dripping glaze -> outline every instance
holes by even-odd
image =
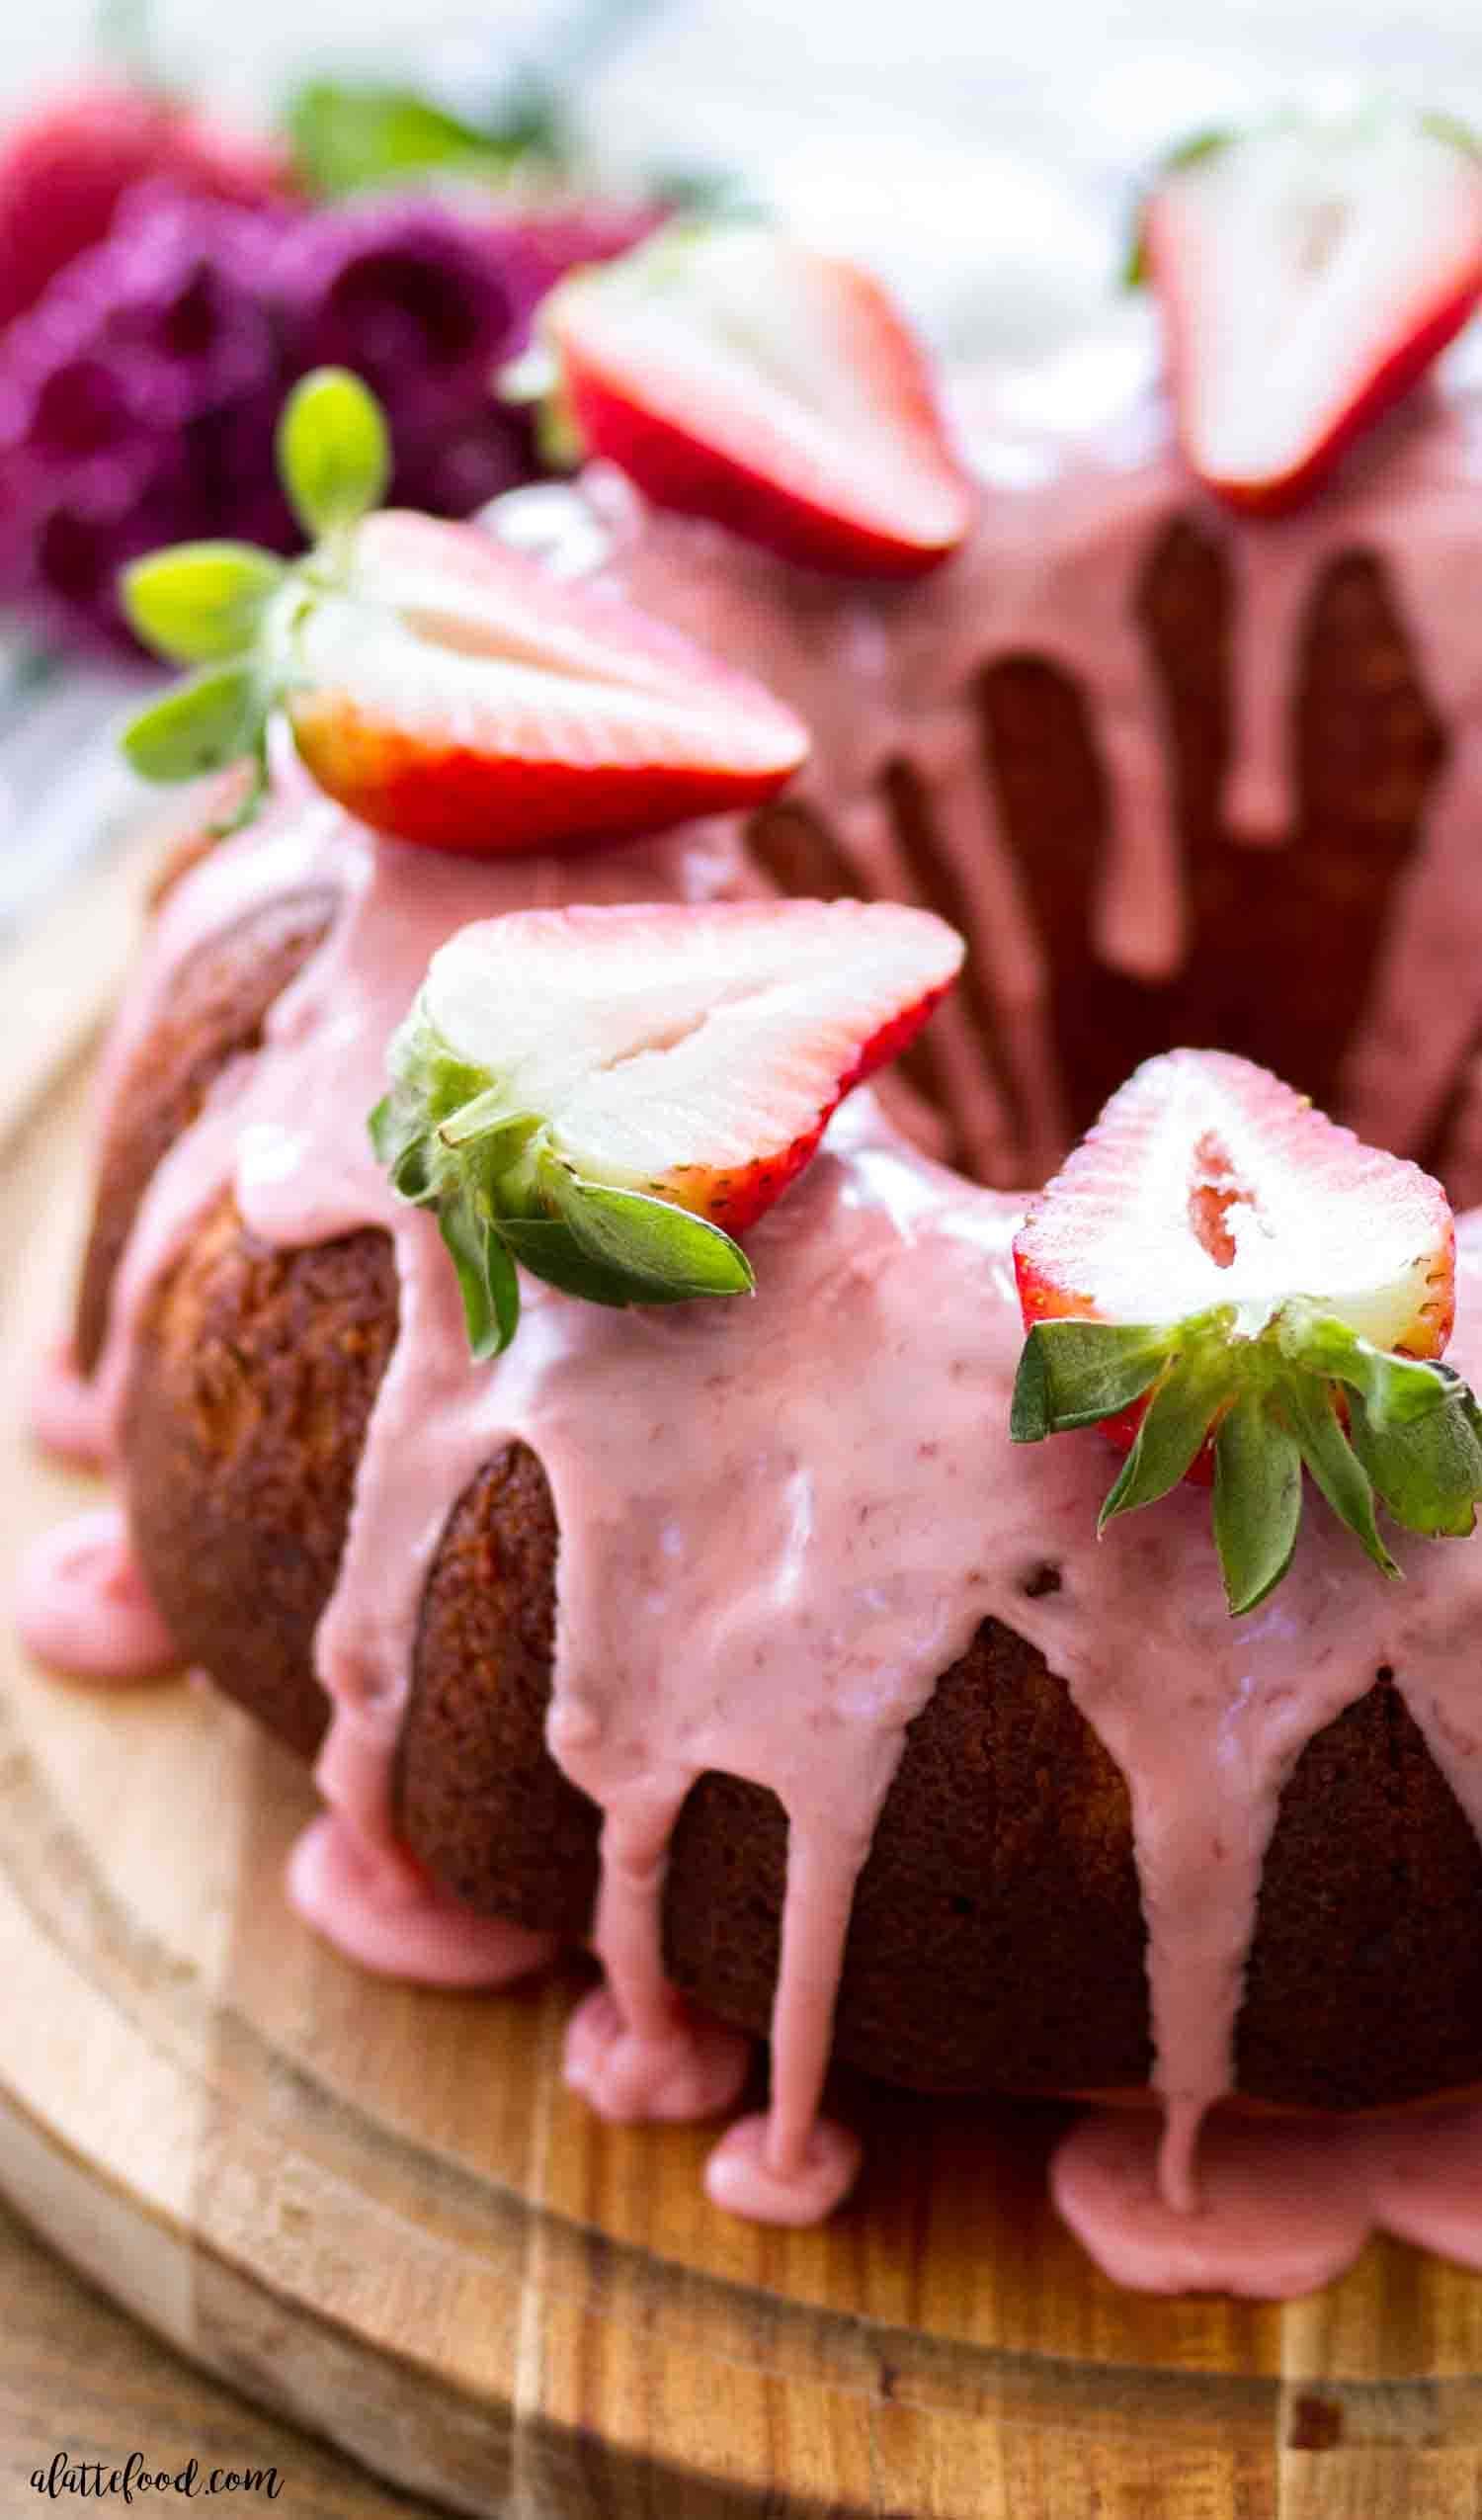
[[[591,574],[769,683],[809,724],[814,748],[790,795],[817,807],[863,891],[905,900],[920,892],[884,794],[890,765],[908,763],[928,796],[936,850],[994,1020],[1004,1080],[995,1079],[962,991],[938,1012],[930,1039],[966,1170],[1011,1188],[1046,1178],[1070,1143],[1051,1026],[1047,965],[996,798],[977,687],[996,658],[1032,655],[1058,668],[1087,698],[1106,798],[1107,846],[1090,917],[1098,962],[1155,986],[1178,975],[1189,939],[1187,890],[1160,684],[1135,603],[1144,566],[1167,527],[1189,518],[1225,552],[1232,574],[1231,728],[1221,824],[1234,848],[1282,848],[1297,825],[1290,700],[1315,589],[1331,562],[1358,551],[1382,563],[1450,749],[1416,849],[1395,880],[1365,1007],[1333,1097],[1337,1114],[1374,1143],[1417,1152],[1460,1074],[1449,1180],[1465,1200],[1482,1194],[1482,923],[1473,915],[1475,829],[1482,812],[1482,613],[1472,594],[1482,498],[1482,383],[1417,393],[1308,509],[1274,524],[1232,520],[1190,481],[1149,365],[1139,354],[1092,371],[1085,359],[960,384],[953,409],[959,438],[983,488],[975,525],[961,551],[927,578],[889,587],[821,577],[698,521],[648,507],[617,473],[595,466],[576,487],[537,486],[497,501],[486,521],[571,575]]]
[[[534,901],[715,897],[756,887],[722,825],[582,861],[468,864],[396,849],[298,792],[173,888],[108,1064],[105,1107],[187,954],[260,898],[327,882],[342,903],[331,936],[273,1009],[261,1053],[230,1066],[153,1179],[121,1272],[96,1398],[102,1421],[117,1415],[142,1305],[206,1208],[229,1185],[251,1229],[286,1246],[378,1224],[394,1242],[402,1323],[361,1459],[350,1535],[315,1652],[335,1712],[317,1773],[330,1811],[294,1858],[293,1892],[309,1918],[361,1961],[446,1982],[496,1982],[542,1956],[438,1893],[395,1845],[389,1782],[424,1579],[450,1514],[475,1471],[513,1437],[543,1463],[560,1530],[550,1750],[606,1815],[595,1938],[607,1982],[571,2025],[569,2079],[612,2116],[685,2116],[728,2108],[745,2065],[742,2042],[687,2014],[663,1979],[658,1928],[666,1835],[694,1776],[715,1767],[772,1787],[789,1815],[789,1857],[769,2113],[730,2130],[708,2173],[717,2202],[776,2220],[810,2220],[848,2188],[855,2149],[816,2114],[852,1892],[913,1713],[990,1614],[1037,1645],[1128,1781],[1143,1909],[1162,2139],[1137,2119],[1090,2118],[1056,2162],[1056,2201],[1089,2247],[1124,2282],[1284,2293],[1324,2280],[1378,2223],[1482,2265],[1482,2198],[1466,2203],[1482,2121],[1453,2111],[1435,2145],[1395,2128],[1200,2127],[1233,2078],[1233,2041],[1262,1867],[1281,1789],[1303,1747],[1388,1666],[1472,1826],[1482,1829],[1482,1757],[1467,1728],[1453,1638],[1482,1613],[1478,1552],[1408,1543],[1404,1588],[1356,1581],[1346,1542],[1314,1514],[1282,1592],[1245,1623],[1227,1619],[1199,1499],[1186,1494],[1094,1540],[1106,1463],[1094,1442],[1011,1451],[1004,1430],[1021,1333],[1008,1251],[1020,1204],[950,1175],[894,1138],[872,1098],[858,1098],[810,1173],[753,1238],[762,1293],[752,1304],[611,1316],[532,1287],[520,1343],[493,1371],[468,1367],[455,1286],[428,1218],[393,1203],[364,1144],[386,1040],[439,941],[465,920]],[[1179,956],[1183,909],[1155,706],[1126,592],[1148,539],[1190,493],[1144,420],[993,501],[970,550],[922,589],[777,596],[774,561],[729,546],[723,588],[703,562],[707,530],[665,519],[624,545],[632,506],[607,482],[584,494],[617,521],[602,547],[635,595],[767,673],[820,729],[816,782],[879,889],[910,892],[872,785],[891,748],[922,762],[1039,1094],[1035,1142],[1060,1143],[1037,947],[967,759],[979,736],[951,695],[997,642],[1044,649],[1095,691],[1116,808],[1098,919],[1106,956],[1152,974]],[[1257,846],[1288,821],[1281,696],[1302,594],[1323,553],[1363,541],[1383,550],[1423,626],[1472,478],[1444,413],[1388,449],[1381,496],[1359,473],[1341,499],[1247,549],[1232,807]],[[1425,661],[1455,727],[1453,759],[1353,1065],[1370,1134],[1398,1136],[1419,1084],[1395,1048],[1447,987],[1471,883],[1461,859],[1482,669],[1461,630],[1454,654]],[[1482,1257],[1464,1228],[1455,1362],[1482,1373]],[[971,1035],[948,1036],[989,1155],[1004,1134]],[[1021,1576],[1053,1534],[1060,1590],[1027,1598]],[[1289,2207],[1299,2188],[1311,2206],[1297,2246]]]

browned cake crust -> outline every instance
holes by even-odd
[[[73,1336],[80,1365],[91,1372],[104,1345],[111,1286],[141,1197],[160,1158],[195,1118],[211,1083],[233,1056],[257,1047],[267,1010],[324,937],[333,913],[333,898],[317,890],[292,894],[252,912],[199,950],[180,973],[158,1020],[121,1083],[118,1117],[102,1152],[93,1222],[82,1270]]]
[[[1378,568],[1360,554],[1336,563],[1315,592],[1296,712],[1303,818],[1291,851],[1239,850],[1217,829],[1214,802],[1227,741],[1229,575],[1216,548],[1180,524],[1151,555],[1138,605],[1163,680],[1195,910],[1194,957],[1180,982],[1155,991],[1101,969],[1091,957],[1086,904],[1103,842],[1103,789],[1086,706],[1061,675],[1031,657],[1002,660],[982,680],[1001,806],[1056,968],[1055,1025],[1076,1122],[1084,1123],[1136,1057],[1175,1041],[1220,1041],[1328,1093],[1442,747]],[[836,2030],[842,2056],[918,2088],[1116,2088],[1143,2083],[1150,2059],[1141,1918],[1123,1780],[1037,1651],[989,1620],[914,1724],[857,1896]],[[396,1336],[396,1291],[387,1238],[370,1230],[309,1251],[278,1252],[254,1240],[224,1200],[151,1300],[126,1395],[124,1450],[130,1515],[143,1571],[186,1654],[306,1756],[320,1739],[327,1709],[311,1673],[312,1632],[334,1584],[368,1414]],[[1274,2102],[1359,2107],[1482,2079],[1482,1852],[1385,1671],[1364,1698],[1308,1747],[1285,1791],[1266,1872],[1237,2046],[1241,2089]],[[543,1471],[518,1447],[485,1468],[453,1512],[426,1595],[395,1786],[404,1836],[435,1876],[479,1909],[579,1937],[595,1889],[597,1814],[545,1753],[557,1533]],[[84,1360],[98,1352],[112,1272],[147,1176],[227,1057],[256,1041],[266,1009],[322,934],[329,905],[315,894],[255,914],[195,958],[123,1090],[105,1159],[77,1324]],[[774,1981],[785,1857],[785,1817],[764,1789],[711,1774],[691,1793],[674,1841],[665,1920],[669,1962],[678,1982],[729,2020],[764,2030]],[[838,894],[852,880],[832,837],[800,807],[782,804],[758,820],[758,850],[785,889]],[[904,765],[887,785],[923,892],[945,908],[926,798]],[[1026,1588],[1053,1590],[1061,1573],[1027,1568]],[[991,1008],[969,996],[995,1061]]]
[[[1150,2061],[1141,1918],[1124,1783],[1037,1650],[990,1619],[915,1722],[860,1886],[838,2015],[839,2053],[873,2072],[923,2088],[1102,2088],[1141,2083]],[[394,1336],[395,1297],[386,1238],[370,1231],[300,1253],[258,1243],[223,1203],[155,1300],[126,1406],[129,1509],[143,1570],[185,1651],[306,1754],[316,1745],[326,1710],[309,1668],[312,1630],[334,1579],[367,1414]],[[1239,2043],[1241,2088],[1264,2099],[1347,2108],[1482,2079],[1482,1853],[1386,1674],[1308,1749],[1287,1788],[1266,1873]],[[545,1752],[557,1535],[545,1478],[530,1453],[516,1448],[482,1470],[453,1514],[426,1595],[396,1782],[400,1829],[433,1874],[478,1909],[577,1937],[586,1929],[596,1884],[597,1814]],[[668,1961],[679,1983],[728,2019],[765,2030],[775,1970],[785,1859],[784,1816],[765,1789],[711,1774],[691,1793],[674,1841],[666,1915]],[[1048,1565],[1025,1573],[1039,1592],[1061,1580]]]

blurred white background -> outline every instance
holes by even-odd
[[[1014,7],[967,0],[659,0],[500,1],[472,11],[452,0],[259,0],[223,11],[220,0],[156,0],[151,15],[161,57],[176,76],[237,106],[267,108],[305,69],[423,70],[442,44],[537,49],[601,18],[609,29],[581,92],[583,129],[609,166],[714,163],[736,166],[782,207],[883,266],[945,348],[963,349],[989,330],[1004,347],[1031,346],[1096,305],[1114,252],[1129,170],[1178,132],[1298,95],[1337,102],[1378,86],[1482,119],[1482,5],[1467,0],[1028,0]],[[0,105],[9,106],[87,58],[93,0],[11,1],[0,10]]]
[[[928,334],[949,359],[1032,356],[1103,328],[1133,328],[1148,315],[1114,288],[1140,168],[1181,133],[1298,99],[1336,107],[1378,88],[1482,123],[1482,0],[500,0],[472,9],[445,0],[149,0],[155,57],[173,80],[234,109],[268,115],[294,81],[314,72],[426,78],[453,55],[491,73],[514,57],[585,62],[574,96],[577,132],[604,173],[729,168],[801,228],[873,264],[899,291]],[[0,934],[57,885],[107,823],[123,778],[108,744],[86,740],[117,703],[111,671],[83,666],[11,717],[0,745]],[[0,0],[0,117],[86,64],[100,0]]]

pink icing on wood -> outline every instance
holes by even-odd
[[[154,1678],[177,1670],[180,1656],[131,1557],[125,1522],[117,1508],[106,1508],[63,1524],[44,1535],[24,1559],[15,1606],[16,1623],[27,1650],[42,1665],[60,1674],[99,1681],[129,1682]]]
[[[1192,2214],[1175,2209],[1162,2191],[1157,2127],[1133,2110],[1093,2111],[1061,2144],[1051,2164],[1051,2189],[1058,2211],[1106,2274],[1126,2287],[1159,2293],[1225,2292],[1267,2300],[1300,2298],[1339,2276],[1353,2263],[1372,2231],[1385,2230],[1473,2270],[1482,2271],[1482,2107],[1423,2108],[1374,2118],[1278,2120],[1221,2114],[1205,2129],[1200,2148],[1200,2206]]]
[[[668,1988],[640,2020],[623,2011],[610,1983],[594,1990],[578,2007],[568,2026],[563,2051],[563,2080],[601,2116],[613,2123],[694,2122],[724,2114],[735,2104],[748,2074],[752,2043],[736,2030],[702,2016]]]
[[[107,1436],[96,1385],[81,1374],[69,1342],[57,1348],[44,1362],[30,1393],[29,1428],[36,1445],[55,1459],[81,1468],[100,1469],[107,1460]]]
[[[349,1959],[377,1974],[445,1988],[504,1986],[549,1963],[559,1948],[556,1938],[476,1914],[440,1888],[402,1851],[370,1846],[336,1812],[317,1818],[299,1837],[288,1860],[288,1889],[296,1911]]]
[[[863,2156],[858,2137],[827,2120],[813,2120],[783,2162],[778,2158],[775,2117],[755,2115],[739,2119],[710,2153],[704,2175],[705,2192],[719,2208],[749,2220],[795,2228],[825,2220],[844,2201],[859,2175]]]

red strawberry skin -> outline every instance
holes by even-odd
[[[833,513],[710,448],[661,414],[638,407],[627,396],[622,384],[586,364],[578,352],[568,358],[566,392],[582,442],[591,454],[612,462],[657,505],[707,520],[789,560],[828,574],[899,578],[916,577],[950,556],[950,545],[924,554],[920,546]]]
[[[950,979],[928,991],[884,1025],[862,1050],[857,1062],[840,1081],[834,1094],[820,1109],[815,1127],[798,1135],[785,1149],[773,1152],[742,1170],[704,1173],[692,1166],[671,1172],[655,1190],[733,1234],[743,1233],[776,1204],[813,1158],[832,1114],[852,1091],[910,1046],[954,982]]]
[[[586,452],[614,462],[658,506],[704,518],[796,563],[829,573],[893,579],[921,575],[947,559],[970,526],[974,493],[946,442],[929,361],[885,293],[869,275],[838,262],[823,267],[849,319],[843,336],[896,424],[903,463],[929,469],[937,492],[949,491],[950,520],[925,538],[910,531],[908,477],[905,473],[898,519],[865,516],[827,478],[806,491],[777,475],[762,456],[749,462],[733,442],[722,447],[706,437],[702,415],[682,415],[653,393],[636,358],[630,368],[585,320],[579,286],[551,300],[546,324],[561,361],[563,396]]]
[[[107,233],[121,197],[131,185],[151,177],[168,177],[183,188],[211,198],[252,207],[281,197],[290,188],[288,158],[279,148],[220,131],[175,104],[139,88],[100,80],[52,103],[13,130],[0,148],[0,325],[33,306],[56,272]]]
[[[346,694],[294,695],[288,709],[298,752],[316,784],[357,817],[393,838],[475,857],[578,849],[623,840],[706,813],[751,805],[774,794],[787,772],[727,772],[710,765],[685,772],[666,762],[593,766],[560,758],[535,762],[448,744],[432,744],[358,710]]]
[[[565,587],[477,529],[385,510],[359,528],[351,578],[352,617],[330,650],[314,647],[312,627],[301,635],[299,676],[286,702],[300,758],[318,786],[366,823],[412,844],[482,856],[583,848],[650,832],[702,814],[747,807],[774,794],[798,767],[808,749],[804,725],[756,682],[719,664],[679,633],[609,597]]]
[[[1409,334],[1397,340],[1372,371],[1362,392],[1293,466],[1276,478],[1254,480],[1200,473],[1205,487],[1235,512],[1267,518],[1282,517],[1310,503],[1352,447],[1409,392],[1470,320],[1482,298],[1482,257],[1474,271],[1461,277]],[[1149,207],[1144,230],[1148,267],[1167,309],[1170,368],[1176,404],[1187,404],[1192,392],[1187,329],[1181,312],[1176,208],[1156,200]]]

